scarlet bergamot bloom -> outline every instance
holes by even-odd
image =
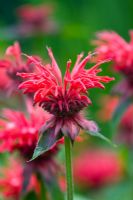
[[[84,108],[91,104],[91,100],[88,98],[87,93],[88,89],[93,88],[104,88],[104,85],[101,83],[107,83],[114,79],[107,76],[100,76],[96,75],[101,71],[100,65],[109,60],[99,61],[96,65],[89,69],[85,69],[86,64],[91,58],[93,54],[89,54],[81,61],[83,54],[78,55],[77,59],[72,72],[70,72],[71,60],[68,61],[67,64],[66,72],[63,79],[60,69],[57,64],[52,52],[50,48],[48,48],[48,53],[50,58],[52,62],[51,64],[44,65],[33,57],[28,55],[29,60],[36,66],[37,70],[35,73],[18,73],[20,77],[28,79],[19,85],[19,89],[24,89],[24,93],[34,93],[34,103],[42,107],[51,114],[51,118],[41,129],[42,134],[39,141],[37,146],[37,150],[34,154],[34,157],[36,157],[43,152],[48,150],[60,137],[66,136],[70,138],[72,142],[74,141],[79,132],[81,128],[87,131],[91,134],[103,137],[99,132],[98,128],[95,122],[87,120],[81,112]]]
[[[9,95],[13,94],[11,93],[16,93],[18,90],[18,86],[22,81],[21,77],[19,77],[15,74],[18,72],[31,72],[33,71],[33,67],[31,63],[27,60],[23,60],[22,55],[20,44],[17,42],[15,42],[15,43],[7,48],[5,54],[4,59],[0,59],[0,69],[3,69],[4,71],[4,75],[7,81],[6,81],[4,86],[3,84],[3,90]]]
[[[124,77],[124,78],[115,88],[115,90],[116,92],[124,94],[124,96],[129,96],[133,94],[133,30],[132,30],[128,33],[130,33],[130,41],[128,42],[115,32],[113,31],[105,31],[97,33],[96,38],[97,39],[92,42],[96,45],[96,50],[98,53],[97,59],[106,59],[111,58],[113,62],[113,67],[117,72],[122,74]]]

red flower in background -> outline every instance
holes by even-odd
[[[111,58],[114,64],[114,69],[123,74],[126,80],[123,81],[119,83],[115,90],[119,92],[122,92],[127,95],[127,93],[133,93],[133,31],[130,31],[130,42],[126,42],[123,38],[116,33],[112,31],[104,31],[97,34],[97,38],[94,42],[94,43],[97,47],[96,50],[98,53],[97,59],[106,59]]]
[[[29,160],[32,156],[34,150],[36,146],[39,135],[39,131],[41,126],[44,125],[49,118],[49,114],[45,112],[40,108],[39,107],[35,108],[32,107],[30,102],[27,102],[28,112],[28,116],[23,112],[9,109],[5,109],[3,112],[2,118],[6,118],[0,120],[0,152],[7,152],[7,151],[11,153],[16,152],[16,151],[20,153],[24,162]],[[38,172],[42,174],[42,176],[46,178],[44,179],[50,180],[52,176],[56,173],[59,168],[59,167],[54,158],[57,153],[58,153],[60,144],[64,141],[60,140],[52,146],[51,147],[47,153],[43,154],[35,160],[31,162],[29,162],[25,164],[24,173],[24,178],[29,177],[34,173]]]
[[[5,167],[4,165],[4,168],[0,168],[0,188],[2,196],[6,199],[12,198],[16,200],[19,200],[19,197],[22,189],[23,177],[23,169],[22,165],[14,160],[10,159],[10,166]]]
[[[8,47],[5,54],[5,59],[0,60],[0,70],[3,70],[4,76],[7,81],[6,82],[4,86],[3,84],[3,90],[7,92],[8,94],[12,94],[12,93],[17,91],[18,90],[18,86],[22,81],[22,79],[15,74],[18,72],[32,72],[33,70],[33,66],[28,62],[30,61],[24,61],[22,58],[21,54],[22,54],[20,46],[18,42],[15,42],[13,45]]]
[[[29,79],[28,81],[24,81],[18,88],[23,89],[25,93],[34,93],[34,102],[38,104],[52,115],[49,121],[42,129],[43,131],[50,130],[46,132],[52,137],[59,138],[62,134],[66,135],[71,138],[72,141],[74,141],[79,132],[80,128],[91,131],[95,133],[99,131],[95,123],[84,118],[80,111],[91,103],[90,99],[87,97],[87,93],[88,89],[93,88],[104,88],[103,83],[107,83],[114,79],[107,76],[100,76],[96,75],[101,71],[100,65],[107,61],[102,61],[97,63],[96,65],[89,69],[85,69],[85,66],[91,58],[91,54],[89,54],[81,61],[83,54],[78,55],[77,60],[71,74],[70,71],[71,62],[70,59],[67,63],[67,67],[66,72],[64,78],[63,78],[60,70],[52,53],[51,49],[47,49],[52,62],[52,64],[43,65],[38,61],[31,56],[28,56],[29,60],[36,66],[38,71],[35,73],[19,73],[17,74],[23,78]]]
[[[75,182],[79,185],[83,187],[100,187],[106,185],[104,184],[109,184],[117,181],[121,179],[122,177],[123,171],[123,167],[122,162],[120,158],[116,153],[106,149],[97,149],[93,150],[93,149],[87,152],[83,153],[77,158],[75,159],[74,164],[74,174]]]
[[[53,10],[52,6],[48,5],[38,5],[34,6],[30,4],[26,5],[24,5],[18,8],[17,11],[17,15],[19,20],[18,29],[19,34],[20,34],[23,36],[27,36],[31,35],[35,33],[41,32],[46,33],[53,32],[55,29],[55,24],[50,18],[52,14]]]
[[[2,152],[7,151],[11,152],[17,150],[18,150],[25,156],[29,157],[31,156],[37,142],[37,141],[39,134],[39,130],[42,125],[46,122],[49,117],[50,116],[46,113],[40,108],[39,107],[35,109],[32,107],[30,102],[27,102],[28,108],[29,113],[27,114],[30,116],[27,117],[24,112],[12,110],[10,109],[5,109],[2,114],[2,117],[6,119],[0,119],[0,140],[1,138],[0,145],[0,151]]]
[[[1,194],[4,198],[5,199],[13,199],[17,200],[21,199],[23,184],[24,178],[25,178],[23,173],[24,168],[20,161],[12,158],[13,159],[9,159],[9,163],[8,166],[4,167],[6,166],[0,168],[0,188]],[[33,190],[37,193],[35,194],[39,194],[40,188],[39,182],[38,181],[34,174],[32,174],[32,175],[30,178],[27,190],[29,191],[31,190]]]

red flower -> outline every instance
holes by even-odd
[[[12,159],[9,159],[9,163],[8,166],[4,167],[6,166],[0,168],[0,188],[1,194],[4,198],[5,199],[13,199],[18,200],[21,198],[23,185],[24,179],[26,178],[24,175],[24,168],[22,164],[21,164],[19,160],[14,159],[10,158]],[[30,178],[28,186],[27,191],[29,191],[33,190],[37,192],[35,193],[39,195],[40,191],[40,186],[38,181],[35,175],[33,173],[32,176]]]
[[[10,159],[10,166],[2,168],[0,168],[0,188],[2,196],[7,199],[12,198],[16,200],[18,200],[19,199],[22,188],[23,178],[23,169],[22,165],[14,160]]]
[[[93,149],[88,152],[84,153],[83,153],[77,158],[75,159],[74,164],[74,175],[76,183],[83,187],[99,187],[104,185],[105,184],[114,182],[119,180],[122,176],[123,171],[123,167],[122,162],[120,158],[116,153],[106,149],[101,149],[93,150]]]
[[[117,91],[119,92],[121,89],[126,94],[128,90],[129,92],[129,94],[131,89],[133,92],[133,31],[130,31],[130,42],[126,42],[123,38],[116,33],[112,31],[105,31],[97,34],[97,40],[94,41],[94,45],[95,43],[97,47],[96,50],[98,53],[97,59],[106,59],[111,58],[114,63],[114,66],[115,70],[116,70],[124,75],[126,79],[126,81],[124,81],[117,86]]]
[[[18,85],[22,82],[22,79],[17,76],[16,75],[17,72],[28,72],[32,71],[33,67],[29,62],[30,61],[24,61],[22,58],[21,53],[22,55],[20,46],[18,42],[15,42],[14,45],[11,46],[7,48],[5,55],[5,59],[1,60],[0,61],[0,68],[3,69],[6,76],[7,81],[8,80],[3,88],[3,89],[7,90],[8,94],[11,94],[12,92],[16,92],[17,90]]]
[[[23,36],[27,36],[32,35],[35,33],[42,32],[44,33],[53,31],[55,28],[55,24],[51,21],[50,17],[53,11],[53,10],[52,6],[48,5],[41,5],[35,6],[28,4],[30,5],[24,5],[18,8],[17,11],[17,15],[19,19],[18,30],[17,30],[19,34],[20,34]]]
[[[12,152],[16,150],[17,150],[25,157],[29,159],[31,156],[37,142],[37,141],[39,134],[39,130],[42,125],[46,122],[49,117],[50,116],[46,113],[40,108],[33,109],[30,102],[27,102],[28,110],[28,117],[25,116],[25,113],[22,112],[9,109],[4,109],[2,117],[6,119],[0,119],[0,151],[3,152],[7,151]]]
[[[84,118],[80,111],[91,103],[90,99],[87,96],[87,90],[91,88],[104,88],[103,83],[107,83],[114,79],[107,76],[100,76],[96,75],[102,70],[98,66],[107,61],[102,61],[97,63],[96,65],[89,69],[85,69],[85,66],[91,58],[91,54],[89,54],[81,61],[83,54],[78,55],[77,60],[71,74],[70,71],[71,62],[70,59],[67,63],[67,67],[66,72],[64,78],[63,78],[60,70],[52,53],[51,49],[47,49],[52,62],[52,64],[48,64],[44,66],[38,61],[31,56],[28,56],[29,60],[35,64],[39,72],[33,73],[19,73],[17,74],[23,78],[28,78],[29,80],[22,83],[18,88],[23,89],[25,93],[34,93],[34,100],[35,104],[37,103],[52,115],[51,119],[47,123],[42,129],[42,131],[50,130],[46,133],[51,135],[51,137],[59,138],[62,133],[70,137],[72,141],[74,141],[79,132],[80,128],[91,131],[97,133],[98,129],[96,125],[93,121],[89,121]]]
[[[37,141],[39,137],[39,131],[41,126],[45,124],[49,117],[49,114],[44,112],[41,108],[37,107],[36,109],[33,109],[30,102],[27,103],[28,109],[28,113],[26,114],[30,115],[26,117],[24,113],[19,111],[11,110],[8,109],[4,110],[2,117],[6,119],[0,119],[0,152],[5,152],[7,151],[12,153],[17,151],[21,155],[24,162],[30,159],[31,159],[32,155],[37,143]],[[46,153],[39,157],[35,160],[31,162],[26,163],[24,169],[24,178],[30,179],[33,174],[34,173],[39,172],[45,179],[50,180],[55,174],[59,168],[59,167],[54,158],[56,154],[57,154],[59,150],[59,145],[64,141],[60,140],[59,139],[58,143],[55,143]]]

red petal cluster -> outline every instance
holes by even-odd
[[[20,46],[18,42],[15,42],[13,45],[8,47],[5,54],[5,59],[0,60],[0,66],[1,70],[4,70],[5,78],[7,80],[8,80],[3,88],[9,94],[13,93],[11,92],[16,92],[18,90],[18,86],[22,81],[22,79],[15,74],[18,72],[28,72],[33,71],[33,66],[29,63],[28,59],[27,61],[23,61],[21,53],[22,54]]]
[[[86,64],[91,58],[91,54],[89,54],[81,61],[83,54],[78,55],[77,60],[71,73],[70,70],[71,61],[67,61],[67,67],[66,72],[64,78],[63,78],[60,70],[52,53],[51,49],[47,49],[52,62],[51,64],[44,65],[40,62],[31,56],[28,56],[29,60],[36,66],[38,71],[35,73],[17,73],[20,77],[29,79],[20,84],[19,89],[24,89],[24,93],[34,93],[34,102],[40,104],[44,109],[53,114],[57,116],[71,116],[83,109],[83,108],[88,106],[91,102],[87,95],[87,90],[91,88],[104,88],[103,83],[107,83],[114,79],[107,76],[100,76],[96,75],[101,71],[100,65],[108,60],[105,60],[96,64],[96,65],[89,69],[85,69]]]
[[[34,24],[35,25],[39,25],[41,22],[41,25],[43,21],[47,19],[52,12],[52,7],[48,5],[43,5],[35,6],[28,4],[30,5],[24,5],[18,8],[17,11],[18,16],[25,22]]]
[[[133,74],[133,35],[133,31],[130,31],[130,42],[126,42],[123,38],[116,33],[112,31],[104,31],[97,34],[97,38],[94,42],[94,43],[97,47],[96,50],[99,54],[98,55],[98,59],[105,59],[110,58],[114,61],[115,67],[117,70],[127,75]]]
[[[39,130],[42,125],[46,122],[48,118],[48,114],[44,112],[41,108],[38,108],[34,109],[28,101],[28,106],[29,114],[28,112],[29,117],[26,117],[24,112],[18,111],[7,109],[6,108],[3,112],[3,116],[2,117],[6,119],[0,119],[0,151],[3,152],[7,151],[11,152],[17,150],[21,153],[26,157],[31,158],[32,153],[34,149],[38,139]]]
[[[75,180],[80,186],[89,188],[90,187],[99,187],[104,185],[105,184],[114,182],[119,180],[122,176],[123,170],[123,166],[121,160],[118,155],[114,152],[110,151],[106,149],[97,149],[93,150],[93,149],[89,151],[81,154],[78,158],[75,159],[74,164],[74,174]]]
[[[1,195],[3,195],[4,199],[8,199],[12,198],[17,200],[18,198],[19,200],[20,193],[22,189],[23,177],[23,168],[21,164],[12,159],[10,159],[10,166],[5,168],[1,168],[0,171],[0,185]]]
[[[21,198],[20,197],[22,191],[24,179],[26,178],[24,175],[24,168],[22,164],[20,161],[12,158],[13,159],[9,159],[9,165],[3,168],[2,166],[0,169],[0,188],[1,194],[4,199],[13,199],[17,200]],[[30,178],[27,190],[29,193],[29,191],[34,189],[34,190],[38,195],[40,192],[40,186],[38,181],[35,175],[33,173]]]
[[[20,6],[17,10],[17,14],[19,21],[16,32],[22,37],[29,36],[33,35],[37,33],[47,33],[51,32],[53,33],[56,29],[56,25],[52,19],[51,20],[52,11],[53,13],[53,8],[52,6],[47,4],[47,5],[41,4],[43,5],[33,6],[32,4],[28,4],[26,5]]]

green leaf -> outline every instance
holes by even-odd
[[[38,141],[38,143],[35,149],[31,160],[30,161],[34,160],[36,158],[46,152],[51,149],[51,148],[57,141],[60,137],[54,134],[55,128],[53,127],[54,128],[50,128],[42,133]]]
[[[120,102],[120,103],[114,112],[112,118],[112,124],[115,126],[118,124],[123,114],[126,110],[131,104],[133,102],[131,97],[127,97],[129,98],[126,98]]]
[[[38,198],[35,192],[34,191],[30,191],[23,199],[24,200],[37,200]]]
[[[112,143],[112,141],[108,138],[106,137],[102,134],[98,132],[94,132],[90,131],[92,132],[89,131],[88,133],[93,136],[99,137],[100,138],[104,140],[115,147],[116,147],[116,145]]]

